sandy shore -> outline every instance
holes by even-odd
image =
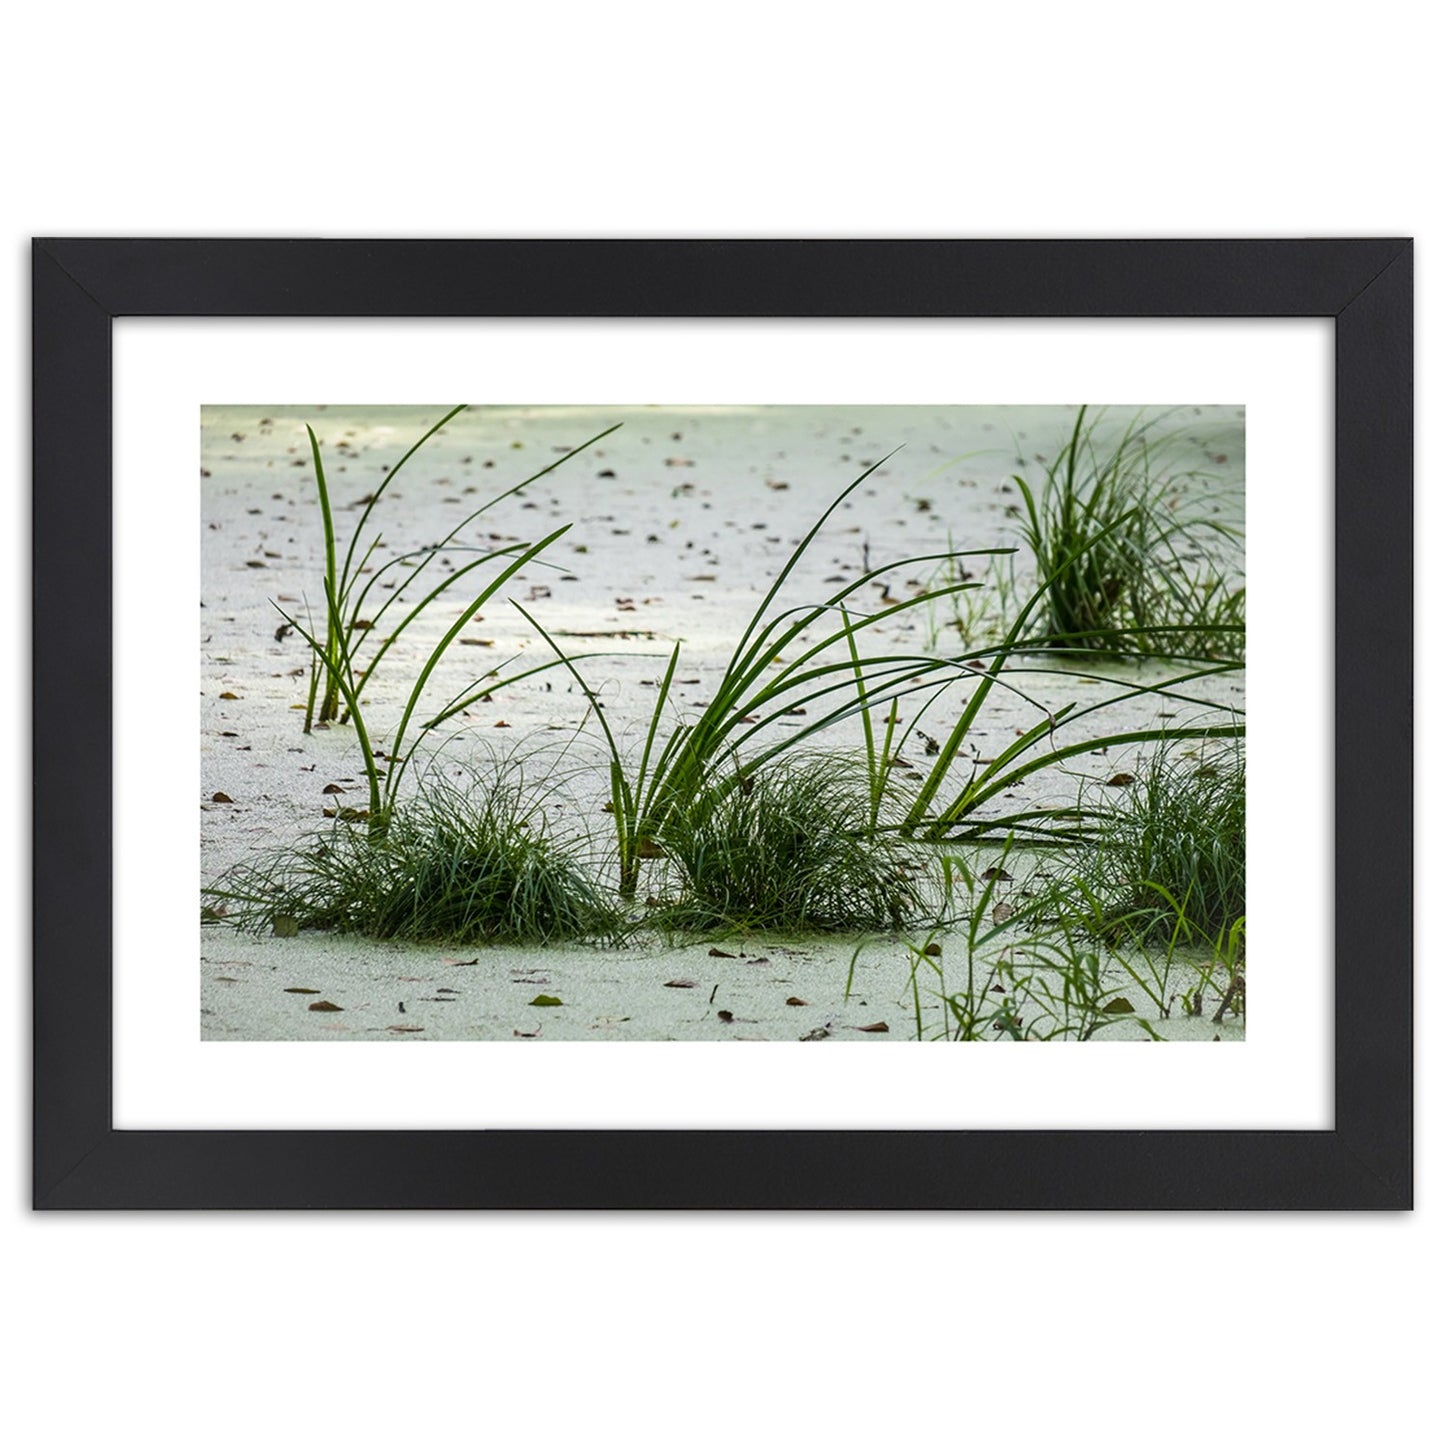
[[[372,516],[393,554],[437,541],[478,505],[617,421],[622,429],[480,517],[458,540],[494,547],[572,525],[554,547],[515,578],[507,592],[587,659],[582,669],[620,732],[635,736],[673,643],[682,640],[681,696],[702,700],[777,571],[829,501],[868,465],[895,452],[830,520],[787,583],[779,604],[811,602],[866,566],[919,554],[1013,545],[1019,497],[1008,478],[1023,465],[1056,452],[1073,418],[1069,408],[690,409],[600,408],[470,409],[414,457]],[[606,949],[578,946],[457,951],[314,935],[260,939],[208,925],[200,930],[202,1034],[215,1039],[842,1039],[873,1043],[914,1037],[917,1022],[905,939],[751,939]],[[308,651],[296,634],[280,635],[274,600],[293,612],[319,603],[323,548],[304,423],[319,432],[344,545],[361,505],[411,443],[447,408],[207,408],[202,421],[200,880],[210,884],[232,864],[326,826],[324,809],[366,803],[351,728],[302,733]],[[521,755],[556,828],[591,820],[606,841],[595,726],[581,692],[557,672],[504,689],[457,720],[439,767]],[[548,655],[523,618],[499,596],[467,625],[427,694],[439,704],[491,670],[522,671]],[[995,691],[974,739],[984,756],[1068,701],[1089,704],[1138,677],[1115,669],[1091,681],[1032,667]],[[386,659],[369,692],[376,716],[391,720],[416,664],[467,601],[460,587]],[[1233,409],[1213,408],[1179,418],[1227,487],[1243,488],[1243,422]],[[1083,779],[1101,780],[1131,764],[1118,753],[1084,757],[1035,779],[1005,806],[1074,801]],[[948,648],[948,617],[919,607],[883,627],[880,641],[911,651]],[[1191,704],[1144,697],[1112,709],[1097,732],[1189,718]],[[917,728],[917,753],[959,716],[967,691],[955,687]],[[1177,1019],[1156,1027],[1177,1037],[1239,1036],[1240,1027]],[[1244,705],[1242,673],[1190,692],[1195,698]],[[871,592],[874,607],[925,579],[915,567]],[[938,998],[924,998],[925,1033],[943,1020]],[[951,966],[959,947],[945,938],[943,962]]]

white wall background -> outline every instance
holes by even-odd
[[[25,9],[8,23],[0,134],[5,134],[3,422],[7,731],[6,977],[0,1208],[4,1400],[21,1438],[84,1442],[121,1431],[158,1442],[502,1438],[660,1440],[946,1438],[970,1428],[1020,1441],[1105,1432],[1120,1440],[1417,1438],[1438,1364],[1427,1320],[1438,1319],[1441,1166],[1433,1143],[1441,1074],[1427,1050],[1419,1057],[1419,1211],[1409,1218],[1197,1217],[888,1218],[32,1217],[28,1200],[28,573],[28,238],[33,234],[575,236],[1166,236],[1414,234],[1419,242],[1420,535],[1440,534],[1430,483],[1439,380],[1433,364],[1440,87],[1412,5],[1386,0],[1346,16],[1274,3],[931,6],[908,0],[873,10],[768,3],[705,8],[637,1],[504,7],[253,4],[204,9],[138,2]],[[1418,1017],[1436,1007],[1432,936],[1421,929]],[[1441,602],[1438,568],[1421,576],[1422,662]],[[1438,816],[1439,769],[1422,757],[1420,817]],[[1419,877],[1439,874],[1439,844],[1422,830]],[[1422,669],[1420,714],[1428,718],[1439,684]]]

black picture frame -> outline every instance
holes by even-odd
[[[33,243],[34,647],[34,1207],[45,1210],[306,1208],[719,1209],[1409,1209],[1412,1201],[1412,622],[1412,245],[1407,239],[984,241],[438,241],[110,239],[38,239]],[[1335,667],[1334,761],[1334,1128],[1329,1130],[596,1131],[118,1130],[112,1126],[112,739],[104,709],[114,663],[94,647],[112,613],[112,320],[127,317],[1329,317],[1335,330]]]

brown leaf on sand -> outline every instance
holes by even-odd
[[[881,1021],[865,1026],[852,1026],[856,1031],[868,1033],[886,1033],[890,1031],[889,1026],[885,1021]]]
[[[663,986],[668,988],[689,989],[697,987],[696,981],[688,979],[679,978],[667,981]]]
[[[276,915],[273,920],[273,937],[286,938],[296,937],[299,932],[299,923],[296,918],[284,915]]]
[[[345,789],[340,785],[335,783],[328,783],[322,790],[323,794],[332,795],[344,793]]]
[[[717,1010],[717,1017],[722,1023],[733,1023],[734,1016],[729,1010]]]
[[[1135,780],[1134,775],[1126,772],[1119,772],[1107,780],[1106,786],[1115,787],[1123,787],[1132,784]]]
[[[224,691],[219,694],[220,700],[242,700],[239,696],[232,691]]]
[[[514,1028],[513,1032],[513,1036],[519,1038],[534,1038],[539,1036],[541,1032],[541,1027],[539,1024],[538,1027],[529,1031],[524,1031]]]
[[[986,868],[980,876],[985,880],[1012,881],[1013,876],[1000,866]]]
[[[456,958],[444,957],[441,961],[443,965],[450,966],[474,966],[478,964],[479,960],[477,957],[470,960],[465,960]]]
[[[286,987],[283,991],[294,994],[309,995],[317,995],[321,990],[307,987]]]
[[[401,1034],[418,1033],[424,1031],[423,1026],[409,1025],[391,1025],[387,1027],[387,1031],[396,1034]]]
[[[339,1006],[327,1000],[321,1000],[308,1006],[309,1011],[318,1012],[332,1012],[343,1011],[342,1006]]]
[[[708,952],[708,957],[725,958],[734,958],[738,956],[720,950],[715,947],[711,947]]]
[[[214,803],[232,803],[234,800],[226,793],[219,791],[212,795],[211,801]]]
[[[808,1006],[807,1001],[795,996],[791,996],[785,1000],[786,1006]]]
[[[1015,909],[1009,902],[999,902],[992,911],[992,920],[995,925],[1001,925],[1014,915]]]
[[[1133,1013],[1135,1011],[1132,1004],[1126,997],[1116,996],[1103,1006],[1101,1012],[1112,1015]]]

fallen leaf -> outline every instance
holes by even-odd
[[[341,785],[334,783],[329,783],[322,790],[323,794],[330,795],[340,794],[346,791]]]
[[[722,951],[715,947],[711,947],[708,952],[708,957],[725,958],[734,958],[738,956],[731,954]]]
[[[441,961],[443,965],[450,966],[474,966],[478,964],[479,959],[464,960],[455,958],[444,957]]]
[[[1000,925],[1006,922],[1015,913],[1015,908],[1009,902],[999,902],[992,911],[992,920],[995,925]]]
[[[1106,786],[1115,787],[1120,787],[1127,786],[1135,782],[1135,776],[1126,772],[1119,772],[1107,780]]]
[[[666,982],[663,986],[668,988],[689,989],[694,988],[698,986],[695,981],[688,979],[674,979]]]
[[[309,1011],[322,1012],[332,1012],[343,1011],[342,1007],[326,1000],[321,1000],[308,1006]]]
[[[524,1031],[514,1028],[513,1033],[513,1037],[524,1038],[535,1038],[540,1034],[541,1030],[540,1024],[536,1029],[529,1031]]]
[[[986,880],[1012,881],[1012,875],[1001,867],[995,866],[983,870],[981,877]]]
[[[423,1026],[409,1025],[391,1025],[387,1027],[387,1031],[398,1034],[402,1034],[415,1033],[424,1031]]]
[[[885,1021],[881,1021],[865,1026],[853,1026],[857,1031],[871,1033],[885,1033],[890,1031],[889,1026]]]
[[[211,801],[214,803],[232,803],[234,800],[226,793],[219,791],[212,795]]]
[[[717,1018],[724,1023],[731,1023],[735,1017],[730,1010],[717,1010]]]
[[[936,942],[930,942],[924,946],[922,951],[924,956],[933,957],[942,957],[942,946]]]
[[[321,990],[305,987],[286,987],[284,991],[292,994],[313,995],[318,994]]]
[[[530,1006],[543,1007],[558,1007],[562,1006],[562,1000],[555,996],[544,994],[539,994],[531,1001]]]
[[[1106,1014],[1116,1015],[1129,1014],[1135,1012],[1134,1007],[1128,999],[1122,996],[1117,996],[1104,1005],[1101,1011]]]
[[[651,838],[641,837],[637,840],[636,851],[636,856],[641,859],[659,859],[667,856],[664,850],[657,845]]]
[[[281,938],[297,937],[299,930],[299,924],[296,918],[284,915],[277,915],[273,920],[273,935]]]
[[[224,691],[219,694],[220,700],[244,700],[232,691]]]
[[[786,1006],[808,1006],[807,1001],[795,996],[791,996],[785,1000]]]
[[[819,1041],[827,1039],[831,1036],[830,1029],[826,1026],[822,1026],[814,1029],[807,1034],[800,1037],[800,1042]]]

